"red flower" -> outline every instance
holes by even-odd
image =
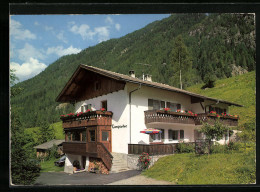
[[[197,116],[197,114],[193,114],[196,116]]]

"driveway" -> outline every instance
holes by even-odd
[[[87,172],[78,173],[74,174],[70,174],[62,172],[43,172],[37,179],[34,184],[35,185],[105,185],[111,183],[113,183],[117,181],[127,179],[134,176],[138,175],[142,172],[141,171],[135,170],[128,170],[130,171],[126,171],[118,173],[111,173],[108,175],[91,173]]]

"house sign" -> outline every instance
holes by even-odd
[[[122,128],[127,128],[127,125],[123,124],[124,125],[116,125],[116,127],[113,123],[112,125],[112,128],[119,128],[117,129]]]

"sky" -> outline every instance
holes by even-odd
[[[33,77],[41,72],[49,65],[64,55],[75,54],[88,47],[93,46],[101,42],[106,41],[112,38],[119,38],[127,34],[144,27],[151,22],[171,16],[168,14],[135,14],[131,15],[10,15],[10,68],[15,70],[15,73],[20,82]]]

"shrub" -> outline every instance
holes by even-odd
[[[139,157],[138,159],[138,163],[141,169],[144,170],[149,168],[151,158],[150,158],[148,153],[143,152]]]
[[[220,145],[219,143],[215,143],[217,144],[211,146],[210,149],[210,153],[216,154],[217,153],[224,153],[226,150],[226,146],[224,145]]]
[[[182,143],[178,143],[176,147],[176,152],[179,153],[191,153],[195,152],[195,146],[192,144]]]
[[[231,150],[234,151],[238,151],[239,149],[239,144],[235,143],[231,141],[227,144],[229,145],[224,146],[226,147],[226,150],[231,151]]]

